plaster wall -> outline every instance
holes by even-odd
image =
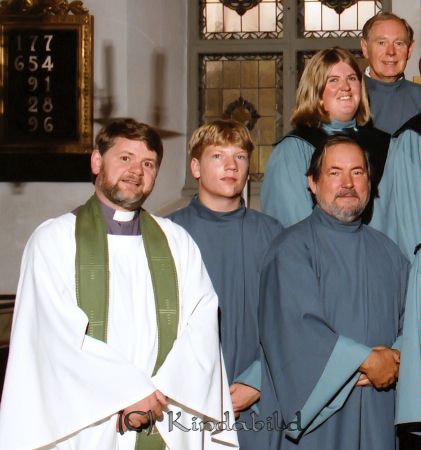
[[[405,18],[414,30],[414,36],[415,42],[412,56],[406,68],[405,75],[408,80],[412,80],[414,76],[420,76],[418,65],[421,55],[421,0],[409,0],[405,1],[399,0],[392,0],[392,12],[401,17]]]
[[[150,211],[160,212],[179,198],[185,181],[185,170],[187,107],[187,2],[183,0],[156,0],[146,14],[139,6],[139,0],[128,0],[128,33],[130,38],[127,44],[128,54],[128,87],[129,97],[133,94],[134,101],[129,100],[127,113],[163,131],[164,141],[164,156],[155,187],[145,206]]]
[[[164,139],[165,156],[157,183],[157,191],[148,200],[146,205],[149,210],[156,211],[180,196],[185,177],[186,79],[186,34],[187,6],[185,0],[100,0],[84,0],[84,4],[94,17],[94,134],[99,130],[102,117],[134,117],[168,131],[168,138]],[[85,201],[94,190],[91,183],[0,183],[0,294],[10,294],[16,292],[21,257],[26,241],[36,226],[45,220],[73,209]]]

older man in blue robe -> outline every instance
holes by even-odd
[[[404,72],[414,46],[413,30],[406,20],[388,12],[382,12],[369,19],[363,27],[363,36],[361,40],[361,49],[369,64],[365,72],[365,80],[370,100],[370,105],[373,121],[375,127],[390,134],[394,133],[406,122],[414,116],[421,113],[421,85],[412,82],[405,79]]]
[[[394,424],[395,402],[394,388],[398,373],[400,357],[399,348],[408,271],[408,262],[394,243],[381,233],[361,223],[360,218],[368,201],[370,190],[368,158],[361,148],[347,136],[336,136],[329,139],[324,147],[314,153],[308,173],[310,189],[318,201],[312,215],[288,229],[275,239],[265,259],[261,273],[259,320],[261,339],[282,415],[284,429],[272,447],[284,450],[396,450],[396,436]]]

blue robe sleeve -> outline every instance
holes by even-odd
[[[261,363],[260,359],[253,361],[251,365],[240,374],[233,382],[243,384],[253,388],[260,391],[261,389],[261,377],[262,379],[261,370]],[[250,408],[259,415],[259,410],[258,403],[253,403]]]
[[[304,140],[291,136],[287,136],[274,148],[267,164],[266,170],[262,186],[261,197],[261,206],[263,212],[277,219],[285,228],[300,221],[311,214],[313,207],[313,202],[308,187],[306,172],[310,163],[314,148]]]
[[[244,384],[259,390],[261,389],[261,360],[254,360],[252,364],[239,375],[233,382],[238,383]]]
[[[412,265],[407,289],[405,315],[401,344],[401,353],[399,379],[397,386],[396,415],[396,424],[411,423],[416,422],[420,423],[419,429],[421,432],[421,253],[418,252],[415,260]]]
[[[308,433],[329,418],[333,413],[341,408],[359,378],[358,368],[371,352],[371,348],[344,336],[338,335],[328,322],[323,311],[323,303],[319,297],[319,284],[304,245],[290,240],[287,245],[272,245],[277,248],[275,256],[271,257],[269,252],[262,270],[260,289],[259,324],[261,335],[261,341],[286,429],[286,434],[296,440],[303,433]]]
[[[379,186],[379,197],[375,199],[373,217],[370,225],[384,233],[396,243],[409,261],[413,261],[415,246],[421,242],[421,136],[413,130],[407,130],[398,137],[391,141],[382,179]]]

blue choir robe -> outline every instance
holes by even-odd
[[[286,430],[278,436],[280,440],[272,449],[297,450],[395,450],[394,405],[395,390],[379,391],[372,387],[355,387],[360,374],[357,370],[376,345],[398,346],[403,319],[408,263],[396,245],[384,235],[359,221],[347,224],[338,221],[316,207],[310,217],[287,229],[274,240],[262,266],[260,288],[259,321],[262,347],[266,356]]]
[[[413,118],[392,140],[386,162],[382,179],[379,185],[379,197],[375,199],[373,217],[370,224],[377,229],[383,232],[395,242],[410,261],[414,260],[414,249],[421,241],[421,114]]]
[[[413,427],[421,432],[421,288],[419,280],[421,275],[421,255],[419,251],[414,255],[416,246],[421,243],[421,113],[409,121],[397,132],[392,140],[384,170],[384,174],[379,187],[379,197],[375,200],[373,217],[371,225],[384,233],[396,243],[409,260],[413,261],[408,286],[406,305],[406,316],[401,347],[401,359],[399,379],[397,394],[397,404],[396,423],[401,424],[418,422],[420,425]]]
[[[364,77],[370,102],[370,108],[374,126],[377,128],[390,134],[395,133],[405,123],[414,116],[421,113],[421,85],[404,79],[399,80],[391,83],[387,83],[365,76]]]
[[[243,203],[239,209],[229,212],[216,212],[209,209],[195,196],[187,207],[176,212],[170,216],[172,220],[186,229],[197,244],[219,299],[220,315],[220,335],[225,364],[229,383],[242,383],[261,390],[261,371],[257,317],[258,299],[258,271],[264,255],[274,237],[282,230],[282,226],[273,218],[245,207]],[[269,434],[264,430],[258,432],[244,431],[241,422],[245,422],[250,429],[253,409],[248,409],[240,414],[238,434],[241,450],[264,450],[268,448]],[[260,401],[254,411],[260,413],[255,420],[261,420],[260,416],[273,413],[267,411]],[[272,396],[265,393],[265,398]]]
[[[359,142],[369,153],[374,169],[373,173],[372,192],[374,199],[377,184],[380,180],[387,154],[390,139],[389,135],[374,128],[370,125],[362,127],[357,126],[355,120],[345,122],[333,121],[328,124],[324,124],[321,129],[304,127],[294,130],[283,138],[275,147],[268,161],[261,191],[261,206],[263,212],[270,215],[280,221],[285,228],[298,222],[311,214],[314,204],[308,185],[306,173],[309,167],[313,153],[316,147],[322,146],[327,136],[339,133],[344,133],[349,135]],[[371,209],[372,201],[367,211],[367,216],[371,216]]]
[[[405,424],[410,423],[412,428],[416,434],[421,435],[421,345],[421,252],[417,252],[416,257],[412,265],[408,283],[404,325],[400,347],[401,347],[401,355],[399,377],[397,388],[396,413],[396,424]]]

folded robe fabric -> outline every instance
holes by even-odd
[[[421,432],[421,329],[421,253],[417,252],[416,258],[412,265],[408,285],[405,315],[401,344],[401,354],[399,380],[397,387],[396,424],[413,423],[418,423],[414,428],[418,434]]]
[[[414,249],[421,241],[421,115],[416,119],[420,121],[419,130],[407,129],[392,139],[382,179],[379,186],[379,197],[375,200],[373,217],[370,225],[383,232],[395,242],[410,261],[414,259]]]

